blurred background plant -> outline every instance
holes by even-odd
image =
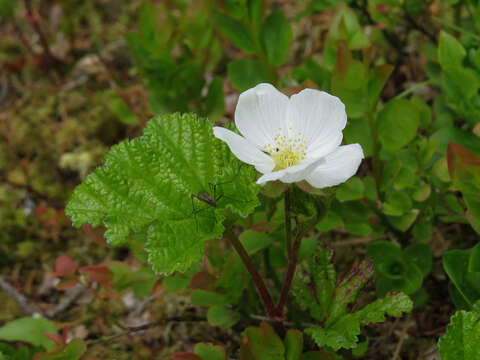
[[[438,354],[437,339],[444,333],[455,308],[463,310],[455,316],[445,338],[440,342],[443,359],[462,359],[453,355],[458,321],[465,321],[477,326],[468,336],[474,340],[479,328],[476,324],[479,291],[474,284],[478,271],[476,243],[480,232],[480,4],[475,0],[337,0],[281,1],[266,0],[170,1],[63,0],[0,0],[0,357],[30,359],[36,353],[42,359],[121,358],[167,358],[178,352],[194,352],[200,358],[197,342],[214,342],[233,358],[241,344],[250,348],[256,332],[269,332],[264,326],[257,328],[262,311],[252,284],[239,258],[233,255],[224,241],[210,242],[203,263],[164,279],[150,271],[140,238],[130,238],[128,247],[107,247],[102,230],[84,224],[80,230],[73,229],[63,209],[74,188],[99,164],[109,147],[126,138],[138,136],[153,113],[194,112],[218,123],[232,122],[238,93],[261,82],[271,82],[291,95],[304,87],[318,88],[340,97],[349,113],[344,143],[360,142],[367,157],[357,175],[336,189],[316,192],[306,187],[303,190],[328,198],[330,209],[300,248],[301,260],[321,245],[335,250],[334,261],[339,280],[348,274],[366,255],[374,259],[376,283],[369,282],[357,300],[359,304],[368,304],[376,291],[379,296],[399,289],[412,297],[415,307],[413,315],[366,328],[360,340],[361,346],[335,354],[336,358],[434,358]],[[256,214],[236,221],[242,231],[240,239],[277,297],[287,262],[282,235],[283,206],[278,183],[261,189],[261,205]],[[288,321],[298,328],[312,320],[290,299]],[[305,337],[304,350],[316,349],[313,341]]]

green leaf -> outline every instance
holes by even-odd
[[[259,26],[263,17],[263,13],[264,1],[262,0],[247,0],[249,18],[251,23],[255,26]]]
[[[103,224],[106,228],[105,236],[112,245],[118,245],[136,233],[145,233],[147,237],[146,247],[149,262],[157,273],[169,274],[176,270],[184,271],[202,258],[205,241],[221,236],[223,232],[222,222],[224,210],[229,209],[243,216],[249,215],[258,203],[256,197],[259,187],[253,182],[254,170],[250,167],[241,165],[224,144],[213,136],[212,123],[190,114],[171,114],[157,117],[149,121],[142,137],[123,142],[113,147],[106,156],[105,164],[90,174],[82,184],[77,187],[67,205],[66,212],[76,227],[88,222],[93,226]]]
[[[468,272],[468,266],[470,255],[467,251],[459,250],[452,250],[447,252],[443,256],[443,265],[446,272],[452,282],[467,303],[471,306],[480,298],[480,294],[475,291],[468,283],[465,276]]]
[[[222,328],[228,328],[236,324],[240,320],[240,316],[237,312],[222,305],[217,305],[210,308],[207,313],[207,319],[209,323],[214,326],[218,326]]]
[[[82,355],[84,355],[87,350],[87,347],[84,341],[80,339],[72,339],[67,346],[60,350],[52,353],[44,353],[35,355],[35,360],[77,360],[81,359]]]
[[[124,100],[120,97],[111,97],[107,102],[107,107],[115,114],[119,121],[125,124],[133,125],[138,124],[138,119]]]
[[[256,232],[251,230],[247,230],[242,233],[239,237],[240,241],[249,255],[252,255],[259,251],[268,247],[274,242],[275,238],[269,234],[261,233]]]
[[[325,217],[316,225],[316,229],[322,232],[327,232],[333,229],[343,226],[343,221],[341,217],[332,211],[329,211]]]
[[[368,87],[368,98],[371,109],[375,109],[376,105],[377,105],[378,99],[384,86],[391,74],[394,68],[392,65],[384,64],[375,67],[369,74]]]
[[[338,200],[342,202],[347,201],[360,199],[364,197],[364,193],[365,187],[361,179],[357,177],[353,177],[345,182],[339,185],[336,192],[336,196]]]
[[[224,36],[239,48],[249,53],[255,53],[255,48],[254,41],[250,32],[248,28],[241,22],[221,12],[217,11],[212,11],[211,17],[215,27],[219,30],[222,35]]]
[[[450,324],[447,328],[445,336],[441,337],[438,343],[440,354],[443,360],[480,360],[480,353],[478,347],[478,341],[480,338],[480,320],[478,314],[474,312],[459,311],[452,316]]]
[[[319,347],[328,346],[336,351],[342,348],[350,349],[357,347],[358,337],[360,333],[360,324],[365,324],[383,322],[386,314],[393,316],[399,316],[404,312],[410,312],[413,307],[413,303],[406,295],[399,293],[391,293],[384,298],[376,300],[355,313],[345,313],[333,323],[327,323],[325,328],[317,327],[306,328],[305,332],[311,335]]]
[[[246,7],[246,0],[225,0],[224,3],[226,8],[230,14],[239,19],[245,17],[247,8]]]
[[[224,110],[224,98],[223,79],[219,77],[215,77],[212,81],[209,86],[207,95],[205,99],[206,113],[210,120],[213,121],[219,120],[223,116]]]
[[[332,297],[335,289],[336,281],[336,274],[332,262],[333,251],[328,251],[321,247],[316,252],[314,257],[308,258],[306,262],[300,265],[297,270],[295,275],[293,289],[296,299],[301,308],[305,310],[309,309],[309,314],[314,318],[322,322],[328,314],[332,304]]]
[[[225,351],[221,346],[216,346],[212,344],[206,344],[200,343],[196,345],[194,349],[194,353],[202,358],[202,360],[225,360],[227,359]]]
[[[303,348],[303,335],[301,331],[294,329],[290,329],[287,333],[284,340],[285,346],[285,360],[300,360]]]
[[[419,243],[410,245],[403,250],[403,254],[404,260],[408,263],[413,263],[418,266],[422,273],[424,277],[430,272],[432,266],[433,260],[431,251],[428,245]]]
[[[14,12],[15,8],[14,7],[14,2],[11,0],[0,0],[0,16],[6,18],[6,19],[11,18],[14,16]]]
[[[360,323],[353,315],[347,314],[328,328],[312,327],[305,329],[305,333],[310,335],[319,347],[323,347],[327,346],[332,348],[333,350],[337,351],[342,348],[350,349],[355,348],[358,340],[358,336],[360,333]]]
[[[408,313],[412,311],[413,307],[413,302],[408,296],[402,293],[390,293],[383,298],[375,301],[369,304],[360,310],[354,313],[354,316],[359,320],[361,324],[371,324],[385,321],[385,315],[397,317],[402,315],[402,313]]]
[[[438,59],[442,67],[451,66],[461,66],[463,61],[466,56],[466,51],[462,44],[454,37],[446,32],[442,30],[439,37]]]
[[[269,81],[269,76],[265,69],[259,61],[250,59],[241,59],[230,62],[228,65],[228,75],[230,80],[235,88],[239,91],[244,91],[255,86],[260,83]]]
[[[374,265],[371,259],[367,259],[351,270],[350,274],[336,287],[332,306],[330,312],[326,325],[328,326],[333,323],[349,312],[349,305],[354,302],[359,292],[374,275]]]
[[[245,337],[247,338],[249,347],[252,354],[256,360],[284,360],[285,351],[285,347],[282,341],[275,333],[272,327],[265,322],[262,322],[260,327],[250,327],[245,330]]]
[[[401,231],[407,231],[412,225],[415,221],[419,214],[419,210],[417,209],[412,209],[406,213],[399,216],[387,216],[387,218],[390,224],[397,229]]]
[[[53,322],[43,318],[24,317],[24,318],[17,319],[9,322],[2,327],[0,327],[0,339],[7,341],[19,341],[28,343],[36,346],[40,346],[50,351],[54,346],[54,342],[45,336],[45,334],[57,334],[57,329]]]
[[[270,64],[277,66],[282,65],[288,57],[290,50],[290,45],[292,38],[292,31],[289,23],[285,17],[282,11],[278,10],[272,12],[265,20],[260,31],[260,42]]]
[[[379,112],[376,120],[379,139],[383,147],[390,150],[398,150],[406,145],[415,138],[420,121],[420,115],[416,106],[412,103],[404,99],[395,99],[388,102]]]
[[[224,305],[228,303],[228,296],[226,295],[213,292],[200,289],[194,289],[191,294],[191,300],[193,305],[198,306],[207,306]]]
[[[412,201],[410,197],[406,194],[402,192],[389,192],[386,197],[386,201],[383,205],[382,210],[385,214],[395,216],[399,216],[409,211],[412,207]]]
[[[170,276],[163,279],[162,284],[168,292],[176,292],[187,287],[190,282],[190,278],[182,274],[177,274]]]

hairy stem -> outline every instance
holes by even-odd
[[[248,254],[238,238],[234,233],[230,231],[227,235],[228,239],[237,252],[248,271],[253,281],[265,307],[268,317],[275,321],[276,315],[275,310],[275,306],[270,294],[266,287],[265,283],[252,263]]]

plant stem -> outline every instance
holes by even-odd
[[[270,294],[267,289],[265,284],[255,267],[251,261],[249,256],[245,249],[236,235],[231,231],[227,235],[228,239],[237,252],[248,271],[264,304],[267,314],[274,322],[277,317],[275,311],[275,306]]]
[[[378,133],[376,128],[375,119],[373,115],[373,112],[370,108],[367,112],[367,115],[370,128],[371,135],[373,143],[373,151],[372,158],[373,172],[376,185],[377,195],[380,199],[380,194],[381,194],[380,190],[381,174],[381,165],[379,155],[380,148],[379,144]]]
[[[292,247],[291,239],[292,235],[291,222],[291,191],[289,186],[285,193],[285,230],[288,264],[287,271],[278,304],[276,308],[276,313],[282,318],[284,314],[284,309],[292,284],[293,278],[298,260],[298,253],[302,237],[304,233],[300,231],[297,223],[295,240]]]
[[[287,187],[286,191],[285,192],[284,204],[285,222],[285,234],[286,244],[287,256],[290,261],[291,253],[291,224],[290,209],[291,205],[290,198],[290,187]]]
[[[26,11],[26,17],[29,22],[39,37],[42,47],[47,58],[51,65],[55,65],[58,63],[58,59],[51,53],[46,36],[41,28],[39,23],[37,19],[34,15],[31,5],[31,0],[24,0]],[[60,70],[55,67],[58,72]]]
[[[433,82],[432,79],[431,79],[424,81],[413,85],[396,96],[395,95],[395,99],[398,99],[403,98],[407,96],[411,93],[412,93],[418,89],[428,85],[432,83]]]
[[[283,287],[278,304],[275,310],[279,317],[284,318],[284,313],[283,309],[286,303],[291,287],[298,260],[298,254],[303,234],[302,232],[298,232],[295,239],[293,246],[291,250],[291,254],[289,254],[289,259],[287,271]]]

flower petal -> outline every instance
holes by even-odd
[[[266,145],[274,143],[273,139],[275,135],[279,133],[279,128],[282,128],[284,132],[287,131],[286,117],[289,100],[287,96],[280,92],[271,84],[263,83],[242,93],[239,98],[235,112],[235,123],[238,129],[245,138],[249,140],[261,149]]]
[[[285,183],[291,183],[300,181],[306,178],[307,175],[317,167],[317,166],[325,161],[323,158],[318,159],[293,166],[281,170],[268,173],[265,174],[257,180],[257,184],[263,185],[267,182],[272,181],[279,180]]]
[[[272,171],[275,165],[271,157],[267,155],[255,147],[250,141],[227,129],[222,127],[213,127],[214,136],[225,142],[236,157],[242,161],[249,164],[254,165],[257,170],[262,173],[268,173]]]
[[[349,145],[341,146],[325,157],[325,163],[319,165],[306,176],[306,181],[316,188],[321,188],[338,185],[353,176],[357,171],[362,159],[364,158],[363,150],[359,144],[351,144]]]
[[[288,119],[295,130],[302,133],[308,147],[307,154],[307,158],[311,159],[325,156],[340,145],[343,137],[342,131],[346,125],[347,117],[344,105],[340,99],[325,92],[312,89],[304,89],[300,93],[296,94],[291,97],[288,111]]]

